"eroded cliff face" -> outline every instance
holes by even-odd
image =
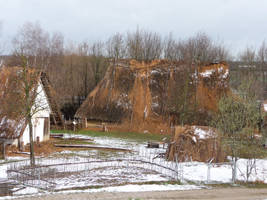
[[[179,123],[183,117],[184,123],[198,124],[205,123],[203,117],[207,112],[216,111],[218,98],[228,90],[228,67],[225,63],[214,64],[207,66],[195,68],[181,63],[173,62],[168,62],[164,60],[156,60],[148,63],[131,60],[125,60],[114,63],[111,63],[104,78],[88,96],[76,113],[76,117],[102,121],[119,122],[134,127],[138,127],[138,131],[147,129],[151,131],[158,132],[165,127],[169,127],[171,123]],[[200,120],[196,118],[198,111]],[[189,116],[194,116],[191,120]]]

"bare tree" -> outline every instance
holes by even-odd
[[[162,43],[160,35],[156,33],[150,32],[143,32],[142,36],[143,40],[143,54],[142,58],[147,61],[150,60],[159,59],[161,58],[162,50]]]
[[[2,36],[1,32],[2,34],[2,23],[0,20],[0,57],[2,55],[4,51],[4,45],[5,47],[4,42],[4,40],[3,42],[1,36]],[[0,68],[1,66],[2,63],[1,62],[3,61],[0,60]]]
[[[124,36],[119,33],[117,33],[110,38],[108,40],[106,43],[107,52],[107,56],[110,58],[114,58],[116,60],[124,58],[126,53],[126,50]]]
[[[78,54],[81,58],[81,64],[82,72],[81,76],[83,77],[84,86],[83,87],[83,96],[86,97],[88,95],[89,91],[89,70],[90,62],[89,58],[90,48],[89,44],[86,42],[82,42],[84,43],[80,44],[78,48],[79,54]]]
[[[135,32],[128,32],[126,41],[127,49],[127,56],[134,59],[139,60],[143,60],[147,61],[161,58],[163,48],[162,41],[162,40],[159,34],[142,30],[140,30],[137,28]]]
[[[223,44],[224,43],[215,42],[206,34],[201,32],[187,39],[181,40],[177,40],[179,41],[174,40],[172,34],[167,37],[164,42],[164,58],[170,60],[183,61],[189,64],[198,64],[196,65],[203,64],[219,61],[224,61],[229,59],[230,55],[228,51]]]
[[[247,64],[249,66],[247,67],[252,67],[254,65],[257,58],[256,56],[256,52],[254,48],[250,47],[247,47],[246,49],[239,54],[239,57],[240,61],[241,61]]]
[[[225,60],[227,55],[226,50],[222,45],[218,45],[212,41],[212,40],[207,34],[203,33],[199,33],[195,36],[190,38],[186,41],[184,43],[184,50],[182,51],[184,56],[183,56],[185,60],[190,60],[194,63],[206,63],[224,60],[224,58]]]
[[[262,99],[264,96],[264,88],[266,87],[264,83],[265,74],[264,73],[265,59],[266,59],[264,54],[265,48],[265,44],[263,43],[261,47],[258,51],[254,48],[252,47],[247,47],[242,51],[239,54],[239,60],[241,63],[238,69],[238,74],[240,74],[241,75],[237,78],[240,79],[240,82],[244,81],[248,79],[252,76],[255,77],[255,81],[253,82],[253,86],[258,95],[259,99]]]
[[[143,40],[141,31],[140,31],[138,27],[134,33],[128,32],[127,35],[126,43],[127,45],[127,57],[130,58],[138,60],[142,60],[143,58],[142,59]]]
[[[262,87],[265,93],[264,95],[263,93],[263,99],[266,95],[267,97],[267,83],[266,85],[267,77],[266,79],[267,73],[267,47],[265,41],[263,41],[257,53],[257,59],[260,65],[261,74],[262,78]]]
[[[49,33],[43,30],[40,25],[39,23],[25,23],[18,32],[14,39],[13,40],[13,44],[14,48],[13,51],[13,55],[22,55],[26,56],[29,63],[29,65],[43,69],[47,69],[47,68],[49,64]]]
[[[2,26],[2,22],[0,20],[0,56],[2,53],[2,48],[1,35]]]
[[[179,61],[181,60],[180,49],[178,48],[179,46],[177,41],[175,40],[174,39],[172,33],[171,33],[165,38],[164,43],[163,54],[165,59],[173,61]]]
[[[94,77],[95,85],[93,86],[96,86],[103,76],[104,72],[107,67],[105,60],[104,53],[104,44],[101,42],[95,42],[90,48],[90,52],[89,50],[91,68]]]

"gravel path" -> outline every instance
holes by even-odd
[[[183,199],[190,200],[188,199],[203,200],[237,200],[267,200],[267,189],[258,189],[236,188],[223,188],[219,189],[214,189],[206,190],[208,189],[185,191],[173,191],[151,192],[134,192],[110,193],[106,192],[90,193],[85,193],[63,194],[57,194],[44,196],[24,198],[19,198],[22,200],[38,200],[42,199],[49,200],[57,200],[61,199],[68,200],[164,200]]]

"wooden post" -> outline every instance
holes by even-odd
[[[19,150],[23,152],[24,150],[25,152],[24,142],[22,140],[20,143]]]
[[[105,132],[105,123],[102,123],[102,132]]]
[[[175,126],[171,126],[171,135],[174,137],[175,136],[176,128]]]
[[[108,132],[108,129],[105,123],[102,123],[102,131],[104,132]]]
[[[84,128],[87,128],[87,118],[84,118]]]
[[[75,120],[73,122],[73,131],[76,131],[76,124],[77,124]]]
[[[0,147],[1,150],[1,154],[0,158],[3,159],[7,158],[6,157],[5,147],[5,143],[3,140],[0,144],[1,149]]]

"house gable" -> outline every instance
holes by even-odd
[[[21,68],[17,67],[3,67],[0,72],[0,136],[0,140],[12,141],[18,144],[18,139],[26,144],[29,142],[29,129],[24,116],[19,110],[16,110],[16,105],[19,106],[21,101],[23,106],[23,90],[22,83],[18,82],[21,80],[15,77],[21,73]],[[38,136],[41,142],[42,141],[49,138],[50,122],[50,115],[55,112],[51,112],[55,106],[51,106],[50,103],[52,101],[56,101],[46,93],[51,90],[51,86],[48,82],[45,87],[44,83],[47,78],[45,73],[33,69],[28,73],[35,73],[34,77],[36,77],[36,84],[32,88],[34,96],[34,100],[31,112],[32,112],[33,116],[32,117],[34,139],[35,141]],[[14,110],[9,111],[6,107],[14,107]],[[12,84],[12,78],[16,84]],[[8,94],[11,93],[12,95]],[[58,107],[57,110],[58,113]]]

